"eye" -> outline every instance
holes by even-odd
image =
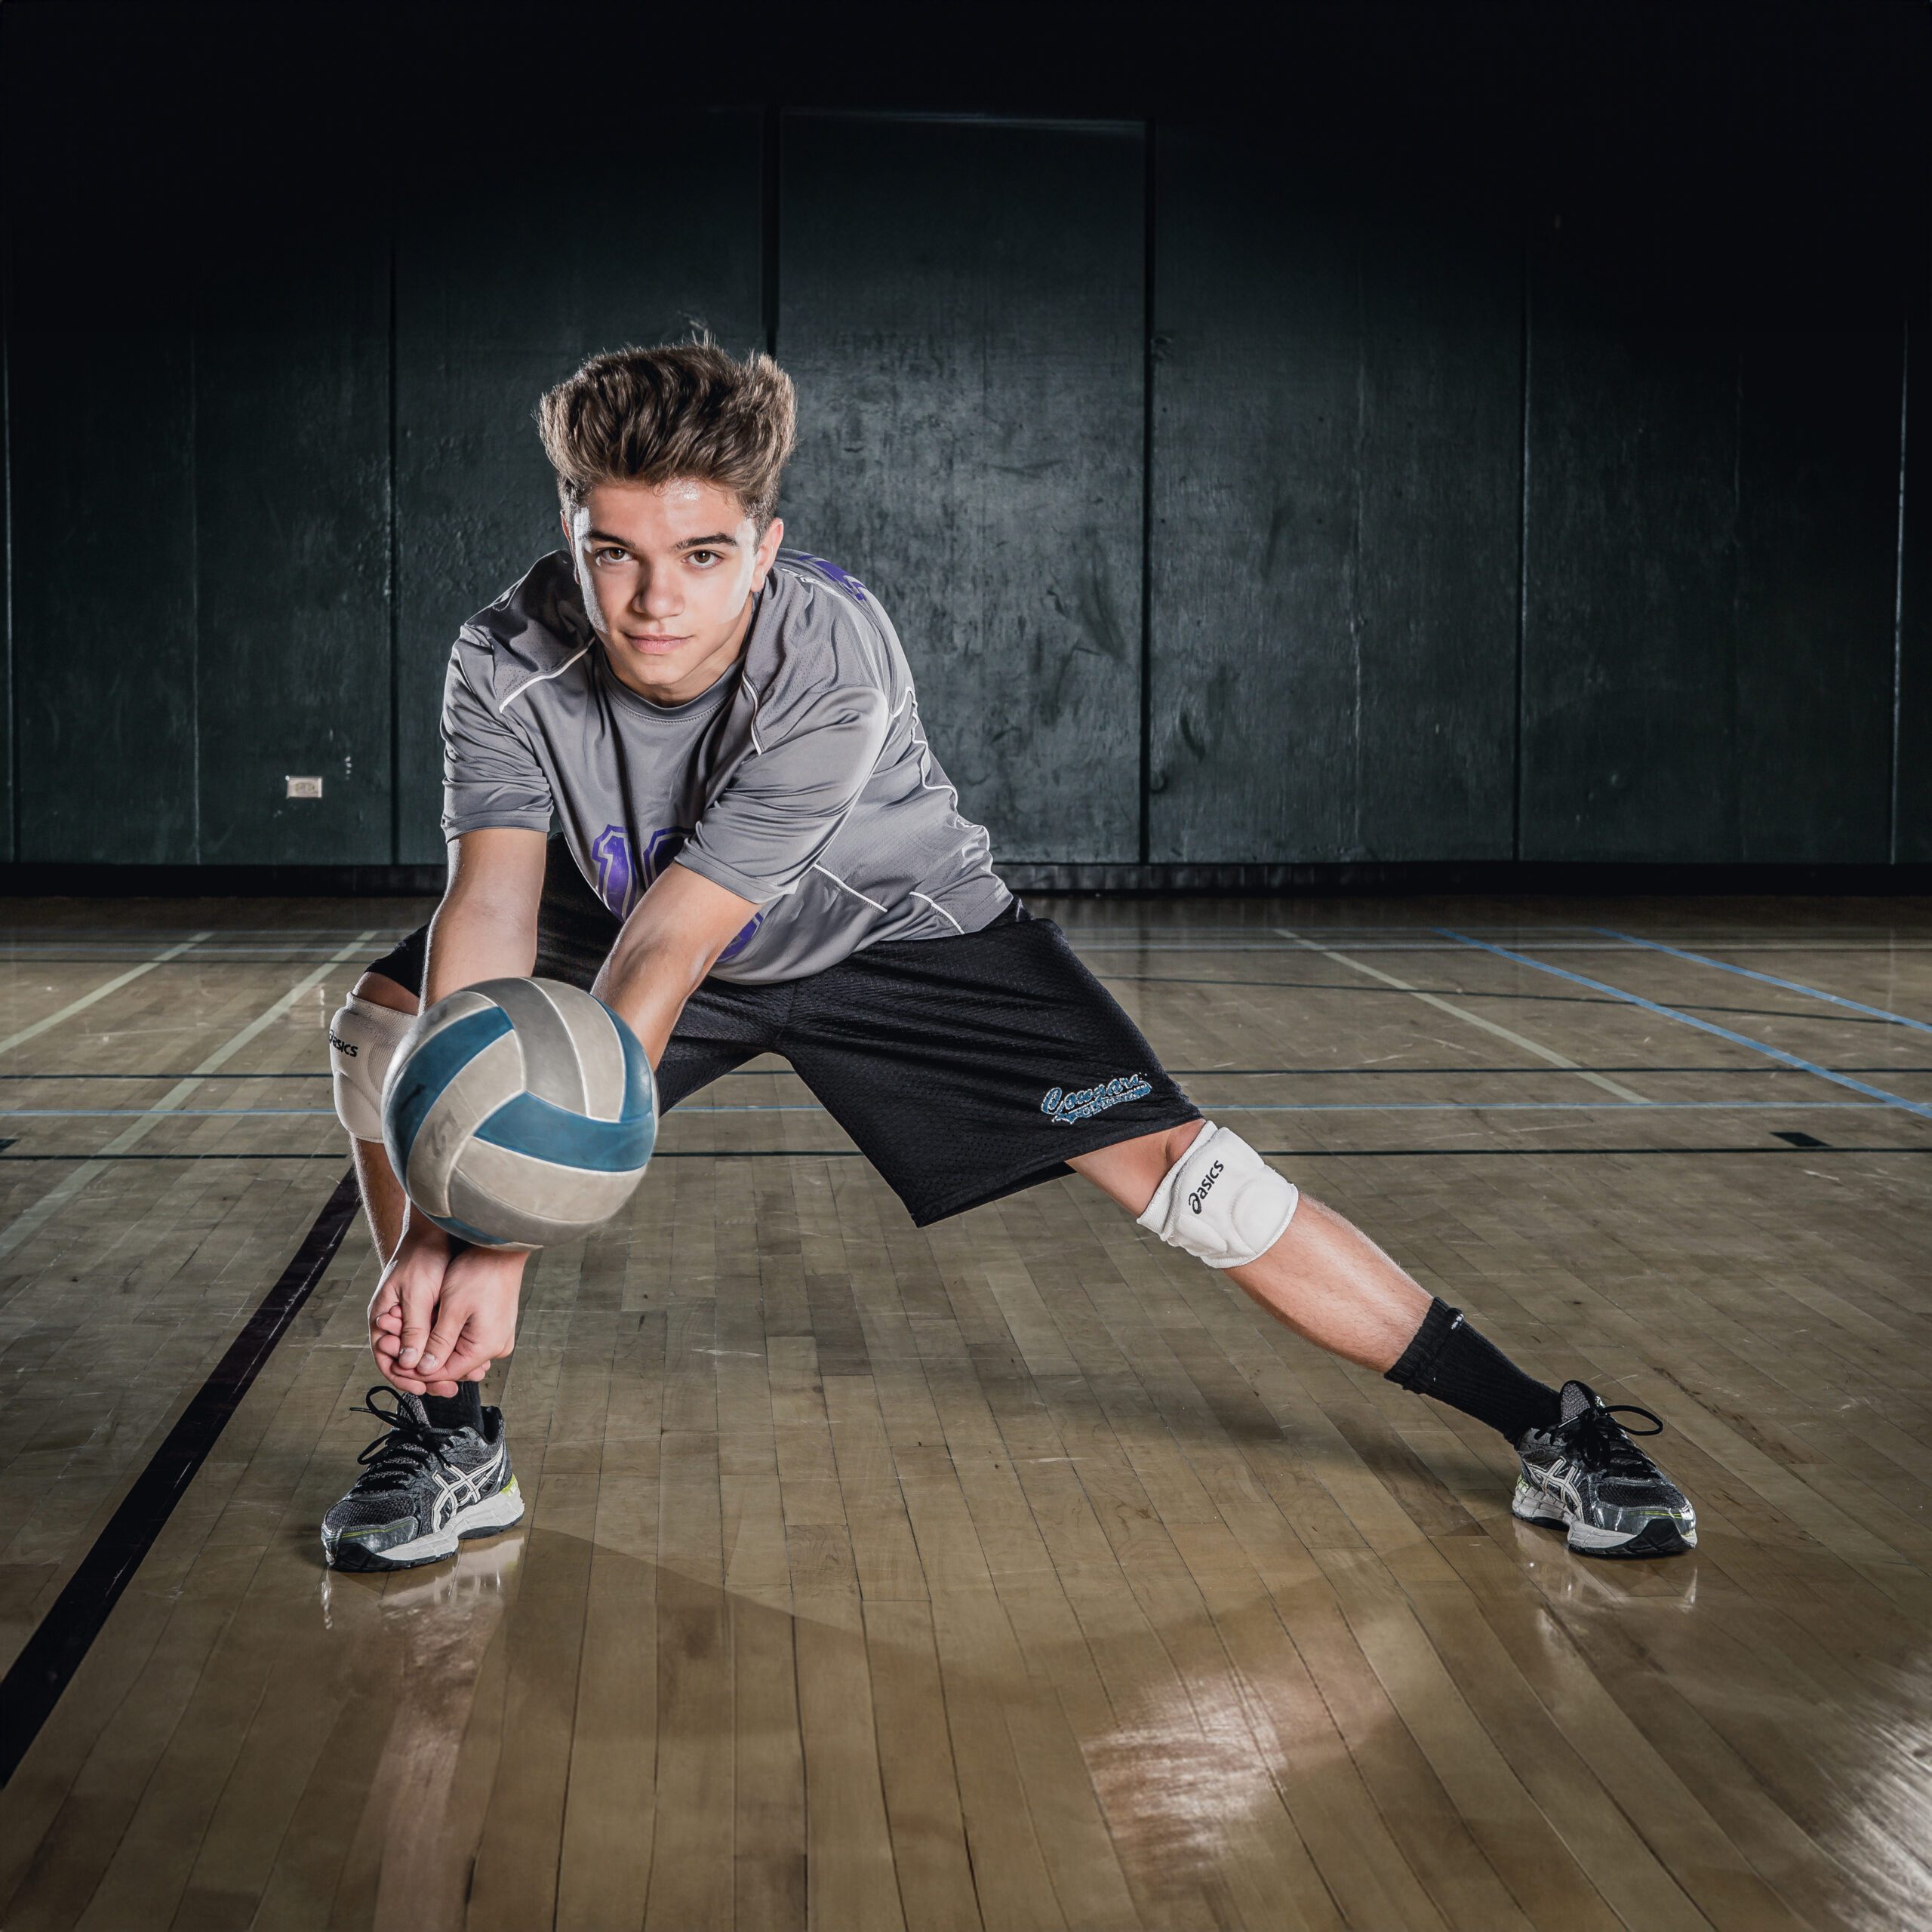
[[[721,552],[700,549],[689,552],[689,560],[695,563],[700,558],[708,559],[711,564],[721,560]],[[704,567],[709,568],[709,562]]]
[[[597,548],[592,552],[592,561],[601,564],[625,559],[629,553],[617,546],[604,546]]]

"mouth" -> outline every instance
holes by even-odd
[[[626,645],[632,650],[644,655],[665,655],[675,651],[690,639],[682,635],[656,633],[620,633]]]

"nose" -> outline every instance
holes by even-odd
[[[682,609],[673,574],[642,568],[638,574],[631,601],[633,612],[649,620],[657,623],[675,617]]]

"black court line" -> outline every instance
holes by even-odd
[[[1675,1064],[1496,1066],[1460,1063],[1447,1066],[1390,1064],[1364,1067],[1334,1064],[1301,1066],[1164,1068],[1174,1078],[1315,1076],[1343,1078],[1445,1075],[1566,1075],[1580,1073],[1642,1075],[1692,1074],[1766,1077],[1793,1071],[1787,1067],[1752,1064],[1732,1066]],[[177,1082],[183,1080],[259,1081],[330,1081],[332,1075],[324,1072],[111,1073],[65,1072],[0,1072],[0,1081],[88,1081]],[[1837,1066],[1832,1071],[1849,1073],[1932,1074],[1932,1065],[1887,1064]],[[718,1079],[798,1077],[789,1066],[780,1069],[732,1069],[715,1077]]]
[[[192,1398],[0,1682],[0,1786],[11,1779],[179,1501],[271,1353],[333,1260],[358,1210],[358,1196],[352,1174],[343,1175],[282,1274]]]
[[[1261,1155],[1298,1160],[1331,1158],[1434,1158],[1610,1157],[1632,1155],[1753,1155],[1827,1152],[1842,1155],[1932,1152],[1932,1143],[1912,1145],[1871,1146],[1841,1143],[1801,1149],[1785,1146],[1550,1147],[1337,1149],[1303,1147],[1254,1149]],[[658,1150],[651,1158],[863,1158],[859,1149]]]
[[[1255,1149],[1261,1154],[1286,1158],[1487,1158],[1785,1153],[1797,1150],[1783,1146],[1655,1146],[1601,1147],[1547,1147],[1533,1146],[1496,1148],[1412,1147],[1386,1149],[1285,1148]],[[271,1160],[304,1161],[340,1160],[340,1153],[272,1153],[208,1152],[192,1153],[56,1154],[0,1154],[0,1165],[19,1161],[83,1163],[129,1161],[184,1161]],[[860,1149],[657,1149],[651,1159],[864,1158]],[[1932,1145],[1820,1144],[1824,1151],[1841,1154],[1932,1152]]]
[[[1932,1144],[1869,1146],[1820,1143],[1810,1147],[1753,1146],[1569,1147],[1334,1149],[1303,1147],[1254,1149],[1263,1155],[1299,1160],[1334,1158],[1432,1158],[1613,1157],[1630,1155],[1752,1155],[1826,1152],[1841,1155],[1932,1152]],[[790,1150],[660,1150],[652,1158],[863,1158],[858,1149]]]
[[[1541,994],[1453,986],[1393,987],[1386,985],[1164,976],[1119,974],[1096,967],[1095,977],[1103,982],[1269,989],[1286,992],[1320,991],[1369,996],[1404,997],[1426,994],[1435,998],[1469,1001],[1484,1000],[1540,1004],[1624,1006],[1629,1004],[1598,995]],[[1890,1026],[1900,1023],[1897,1020],[1792,1010],[1737,1008],[1703,1001],[1680,1003],[1681,1011],[1847,1025]]]

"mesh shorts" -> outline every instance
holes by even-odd
[[[706,980],[686,1003],[657,1070],[660,1106],[666,1109],[761,1052],[783,1057],[923,1226],[1064,1174],[1068,1157],[1201,1118],[1127,1014],[1078,958],[1054,921],[1029,917],[1017,902],[986,929],[958,937],[878,943],[813,976],[762,986]],[[589,987],[620,928],[554,841],[539,918],[538,974]],[[425,927],[371,968],[420,995],[427,943]]]

